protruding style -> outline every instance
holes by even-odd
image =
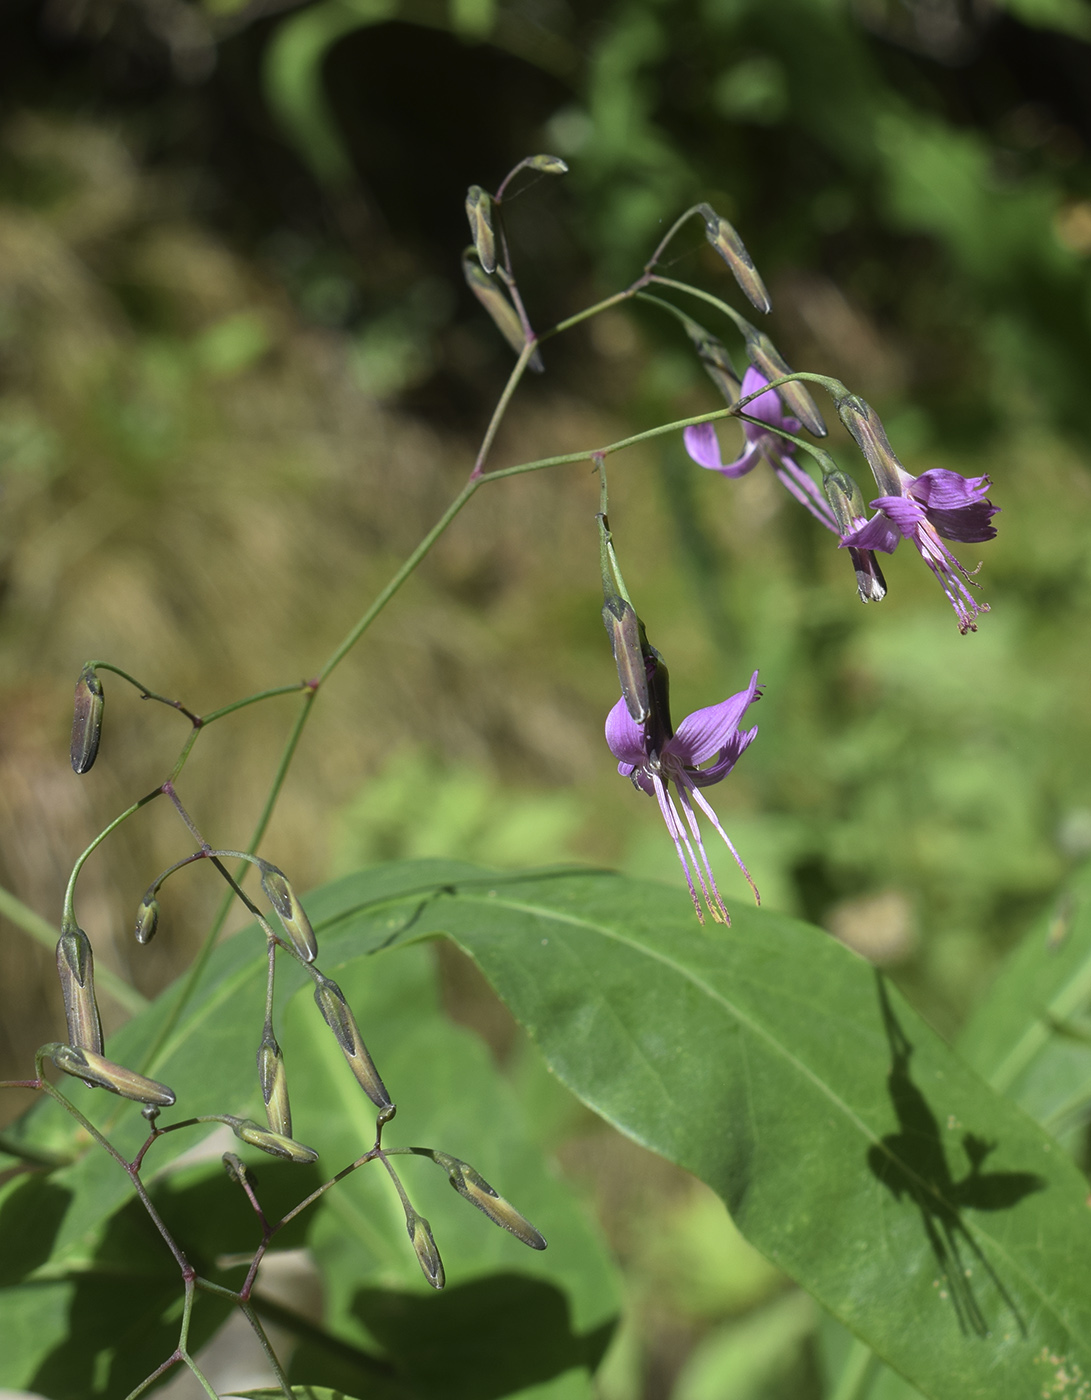
[[[325,1021],[333,1032],[352,1071],[371,1101],[381,1110],[390,1110],[394,1106],[366,1047],[354,1017],[338,985],[332,980],[315,971],[315,1001]]]
[[[68,926],[63,929],[56,947],[56,960],[64,1004],[69,1043],[72,1047],[101,1054],[103,1047],[101,1022],[94,989],[93,966],[93,952],[89,939],[82,929],[75,926]]]
[[[697,211],[704,220],[707,240],[727,264],[740,288],[754,307],[765,314],[771,310],[771,303],[766,287],[738,233],[728,220],[719,215],[706,202],[697,206]]]
[[[303,907],[286,876],[278,868],[263,862],[260,867],[262,888],[279,919],[294,948],[307,963],[313,962],[318,953],[317,941],[312,927]]]
[[[74,702],[74,711],[70,755],[73,769],[78,774],[84,774],[90,770],[96,759],[100,742],[104,704],[104,690],[93,666],[85,665],[76,684]]]
[[[470,289],[489,315],[498,329],[516,353],[521,355],[526,344],[526,333],[512,304],[502,289],[486,272],[478,260],[476,249],[470,247],[464,254],[462,260],[463,275]],[[542,372],[544,367],[540,354],[536,348],[528,361],[529,368],[536,372]]]
[[[319,1155],[316,1150],[298,1142],[288,1136],[262,1127],[253,1120],[224,1115],[223,1119],[240,1140],[270,1155],[302,1165],[316,1161]]]
[[[274,1132],[288,1138],[292,1136],[292,1123],[284,1059],[280,1046],[270,1031],[266,1031],[257,1054],[258,1073],[269,1126]]]
[[[166,1107],[174,1104],[176,1096],[168,1086],[145,1077],[126,1067],[119,1065],[88,1049],[53,1043],[43,1048],[43,1052],[57,1068],[94,1086],[103,1088],[122,1097],[147,1104]]]
[[[447,1172],[452,1187],[485,1214],[493,1223],[510,1232],[532,1249],[545,1250],[548,1244],[540,1232],[506,1200],[469,1164],[445,1153],[432,1152],[433,1160]]]
[[[473,241],[481,266],[490,276],[497,268],[496,241],[494,225],[493,202],[489,194],[480,185],[471,185],[467,193],[465,207]]]

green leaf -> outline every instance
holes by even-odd
[[[495,1397],[545,1385],[556,1397],[583,1398],[617,1312],[617,1287],[602,1248],[568,1193],[548,1172],[514,1098],[476,1037],[450,1024],[439,1009],[431,953],[421,946],[363,959],[352,945],[334,939],[321,953],[321,966],[338,977],[387,1076],[403,1098],[402,1113],[386,1130],[385,1145],[432,1145],[468,1160],[547,1234],[552,1246],[544,1255],[527,1249],[450,1189],[445,1173],[424,1158],[394,1157],[418,1209],[430,1219],[452,1282],[439,1300],[422,1283],[396,1194],[377,1162],[340,1184],[275,1241],[279,1248],[300,1244],[306,1228],[326,1275],[333,1343],[311,1328],[293,1359],[293,1378],[355,1390],[405,1400],[451,1355]],[[14,1140],[83,1154],[51,1176],[22,1176],[0,1188],[1,1334],[31,1339],[25,1354],[0,1347],[0,1385],[26,1385],[41,1371],[44,1395],[67,1395],[68,1376],[56,1373],[64,1346],[87,1394],[96,1394],[121,1329],[125,1287],[155,1279],[140,1312],[154,1355],[132,1385],[168,1354],[177,1340],[158,1325],[181,1298],[179,1271],[133,1196],[126,1174],[47,1101],[11,1129]],[[249,931],[217,948],[186,1011],[152,1063],[179,1096],[162,1124],[207,1111],[261,1115],[254,1058],[263,1020],[265,941]],[[310,980],[291,962],[278,971],[278,991],[290,1001],[278,1024],[292,1090],[296,1137],[319,1148],[326,1176],[355,1159],[373,1142],[376,1118],[313,1003]],[[229,1286],[241,1283],[241,1270],[217,1270],[217,1256],[252,1251],[261,1236],[251,1209],[215,1160],[156,1181],[155,1204],[203,1276]],[[259,1199],[275,1219],[318,1185],[316,1170],[273,1161],[231,1139],[230,1146],[255,1167]],[[148,1132],[136,1106],[65,1081],[77,1105],[131,1157]],[[139,1065],[179,994],[176,986],[109,1042],[110,1056]],[[204,1127],[161,1137],[147,1157],[148,1174],[159,1172],[211,1130]],[[76,1324],[77,1276],[93,1281],[95,1334]],[[202,1335],[225,1318],[226,1308],[202,1295],[195,1313]],[[405,893],[404,871],[370,888]],[[380,1375],[372,1375],[361,1349],[380,1359]],[[41,1299],[41,1325],[33,1323],[36,1297]]]
[[[474,959],[541,1047],[554,1071],[582,1100],[635,1139],[697,1173],[721,1194],[745,1235],[929,1397],[1021,1397],[1038,1392],[1057,1366],[1091,1371],[1084,1261],[1091,1237],[1084,1180],[1053,1142],[1017,1109],[994,1094],[863,962],[824,934],[796,921],[739,907],[732,929],[701,928],[676,892],[603,874],[453,877],[438,872],[430,894],[422,871],[408,866],[405,895],[379,894],[368,873],[328,886],[311,901],[327,949],[344,939],[357,951],[445,931]]]

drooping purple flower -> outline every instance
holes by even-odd
[[[762,460],[767,461],[788,491],[831,531],[838,533],[835,519],[821,491],[808,473],[801,468],[791,454],[790,445],[778,435],[750,422],[742,422],[745,442],[743,453],[733,462],[723,463],[716,431],[712,423],[691,425],[684,430],[684,442],[688,455],[701,466],[731,478],[738,478],[748,473]],[[800,421],[786,414],[776,390],[768,390],[748,404],[744,411],[751,417],[793,433],[800,432]],[[762,389],[769,381],[756,367],[749,366],[742,381],[741,395],[744,399]]]
[[[966,586],[973,584],[972,575],[945,546],[942,539],[966,543],[988,541],[998,533],[989,520],[999,511],[985,496],[991,481],[988,475],[970,479],[944,468],[931,469],[914,478],[900,466],[894,468],[900,493],[881,496],[869,503],[879,512],[870,521],[843,537],[842,546],[892,553],[903,538],[911,540],[938,579],[957,616],[960,632],[976,631],[976,614],[989,611],[988,605],[977,601]]]
[[[731,923],[703,845],[694,804],[699,806],[726,844],[760,903],[752,878],[701,790],[724,779],[756,736],[757,727],[741,733],[739,727],[749,705],[760,696],[755,670],[747,689],[718,704],[689,714],[674,731],[671,725],[667,701],[666,668],[656,661],[649,663],[651,688],[661,697],[651,721],[641,725],[632,720],[623,698],[612,709],[605,725],[607,743],[619,762],[617,770],[643,792],[655,797],[681,863],[699,920],[705,920],[694,882],[694,873],[706,906],[715,922]],[[677,805],[669,790],[672,782],[677,794]]]

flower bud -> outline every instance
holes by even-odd
[[[75,689],[74,710],[70,755],[73,769],[78,774],[83,774],[90,770],[96,759],[100,741],[104,704],[104,690],[93,667],[86,665],[81,672]]]
[[[270,1129],[278,1134],[291,1138],[292,1126],[284,1060],[279,1045],[271,1033],[266,1033],[259,1048],[257,1059],[258,1074]]]
[[[564,160],[558,157],[547,154],[540,154],[526,159],[525,165],[529,168],[542,173],[561,175],[567,173],[569,168]]]
[[[427,1280],[434,1289],[441,1290],[445,1284],[445,1275],[442,1261],[430,1229],[429,1222],[410,1207],[406,1206],[407,1230],[419,1263]]]
[[[433,1158],[448,1174],[452,1187],[484,1213],[497,1225],[507,1230],[533,1249],[544,1250],[547,1246],[546,1240],[512,1205],[499,1195],[479,1173],[467,1163],[445,1153],[433,1152]]]
[[[317,941],[311,924],[289,881],[278,868],[263,863],[261,867],[261,884],[264,891],[293,945],[306,962],[312,963],[317,954]]]
[[[858,396],[848,394],[837,400],[837,410],[842,422],[853,437],[867,461],[882,495],[901,495],[903,491],[901,475],[904,469],[889,443],[880,419],[868,403]]]
[[[101,1055],[103,1039],[100,1018],[94,991],[93,972],[93,953],[89,939],[82,929],[72,926],[63,929],[56,948],[56,959],[65,1011],[69,1044],[79,1049],[86,1049]]]
[[[135,937],[138,944],[145,945],[149,943],[156,933],[159,915],[159,904],[154,895],[149,891],[144,897],[138,908],[135,925]]]
[[[473,241],[482,268],[488,275],[495,271],[497,264],[495,234],[493,224],[493,202],[488,193],[478,185],[472,185],[467,192],[465,207]]]
[[[747,324],[743,330],[748,357],[755,366],[770,380],[792,373],[790,368],[766,334]],[[776,391],[789,409],[812,434],[818,437],[827,437],[828,430],[810,394],[802,384],[795,380],[777,387]]]
[[[252,1120],[239,1118],[224,1114],[224,1120],[240,1140],[270,1155],[299,1164],[310,1164],[317,1160],[318,1152],[284,1135],[262,1127]]]
[[[741,395],[741,385],[725,347],[719,340],[696,322],[686,318],[683,324],[698,353],[700,360],[706,371],[729,405],[736,403]]]
[[[492,319],[497,328],[517,354],[522,354],[526,341],[524,329],[514,308],[499,285],[493,281],[473,254],[476,249],[467,249],[462,258],[462,269],[467,285]],[[536,348],[528,361],[529,368],[541,373],[545,367]]]
[[[333,1032],[352,1071],[371,1101],[380,1109],[391,1109],[393,1105],[360,1034],[356,1021],[338,985],[321,974],[316,974],[315,1000],[324,1019]]]
[[[838,469],[824,472],[823,490],[836,520],[842,538],[860,528],[866,523],[866,509],[859,486],[851,476]],[[873,551],[847,546],[853,563],[859,594],[863,602],[880,601],[886,595],[887,589],[884,576]]]
[[[608,633],[617,669],[622,694],[630,717],[637,723],[643,723],[650,713],[645,660],[641,644],[639,619],[630,604],[617,595],[607,596],[602,611],[602,618]]]
[[[174,1105],[176,1095],[169,1087],[140,1075],[134,1071],[110,1061],[88,1049],[56,1044],[45,1047],[45,1052],[57,1068],[68,1074],[81,1078],[88,1084],[106,1089],[125,1098],[162,1107]]]
[[[754,307],[766,314],[771,310],[771,303],[764,283],[757,271],[747,250],[736,230],[726,219],[720,216],[706,203],[698,205],[698,211],[705,222],[706,236],[709,242],[726,262],[740,288]]]

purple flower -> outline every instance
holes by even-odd
[[[731,478],[737,478],[749,473],[762,459],[766,460],[788,491],[829,529],[838,534],[837,525],[829,506],[813,479],[796,463],[785,440],[777,435],[749,422],[743,422],[745,445],[741,456],[729,464],[722,461],[718,440],[713,423],[691,425],[684,430],[684,442],[688,455],[701,466]],[[749,415],[773,426],[798,434],[801,425],[797,419],[785,414],[781,401],[775,390],[769,390],[753,400],[744,410]],[[741,394],[744,398],[762,389],[769,382],[756,367],[750,365],[742,381]]]
[[[741,733],[738,726],[751,702],[760,697],[755,670],[747,689],[713,706],[693,712],[673,731],[666,701],[666,669],[656,661],[649,661],[651,689],[662,697],[651,720],[641,726],[630,717],[623,698],[611,709],[605,728],[607,743],[618,760],[618,771],[648,795],[654,796],[675,846],[699,920],[705,921],[693,878],[694,872],[706,905],[714,921],[731,923],[716,884],[702,840],[693,803],[699,806],[728,847],[760,903],[757,890],[743,862],[700,789],[722,781],[757,734],[757,727]],[[672,782],[677,792],[677,807],[668,787]]]
[[[998,531],[989,521],[999,510],[986,498],[990,477],[966,478],[953,471],[937,468],[913,477],[901,467],[895,467],[900,494],[880,496],[869,504],[880,513],[861,527],[843,537],[842,546],[892,553],[903,538],[911,540],[937,577],[958,618],[960,632],[976,631],[976,615],[989,610],[988,605],[976,601],[966,585],[972,583],[972,575],[949,551],[940,538],[960,542],[984,542],[995,537]]]

